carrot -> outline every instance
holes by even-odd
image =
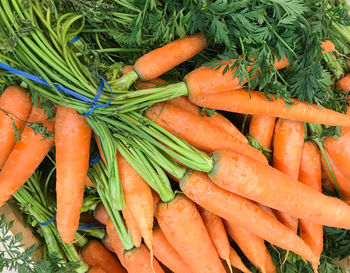
[[[190,97],[195,96],[216,94],[236,89],[241,88],[243,84],[247,82],[246,78],[241,85],[239,84],[240,80],[236,77],[234,77],[234,73],[236,72],[236,68],[232,70],[228,70],[224,75],[223,73],[225,66],[218,69],[212,69],[208,67],[201,67],[187,74],[184,80],[188,88]],[[275,69],[281,69],[287,67],[289,64],[286,58],[280,61],[275,60]],[[252,66],[248,67],[248,71],[252,70]]]
[[[56,190],[57,194],[57,227],[62,239],[66,243],[71,243],[75,236],[79,223],[79,217],[84,195],[84,188],[89,164],[90,144],[92,131],[85,118],[77,113],[74,109],[63,106],[58,106],[57,109],[55,127],[56,160],[57,172]]]
[[[90,273],[108,273],[106,271],[99,267],[93,267],[87,272]]]
[[[102,202],[98,204],[93,213],[95,219],[101,223],[101,224],[106,225],[108,225],[107,224],[109,217],[108,213]]]
[[[319,151],[315,143],[311,142],[305,142],[303,146],[302,154],[302,158],[300,168],[299,180],[303,183],[311,187],[320,192],[322,192],[321,171],[321,156]],[[318,258],[320,258],[323,248],[323,229],[322,225],[314,224],[300,219],[300,235],[303,240],[308,244]]]
[[[93,187],[94,189],[95,186],[91,180],[87,175],[85,178],[85,186]]]
[[[350,74],[345,75],[342,79],[337,80],[336,85],[336,87],[344,91],[345,92],[349,92],[350,90]]]
[[[256,203],[252,201],[232,193],[217,186],[211,181],[205,173],[194,171],[188,171],[185,176],[181,179],[180,186],[182,191],[191,199],[202,207],[230,222],[237,224],[248,231],[273,244],[287,250],[297,253],[305,259],[316,263],[317,260],[309,247],[292,231],[278,221],[275,217],[270,215],[260,208]]]
[[[322,49],[323,49],[322,53],[325,54],[329,52],[335,52],[336,50],[335,46],[333,42],[329,40],[325,40],[327,41],[322,41],[321,44]]]
[[[202,107],[239,113],[243,114],[262,115],[273,117],[279,117],[287,119],[308,122],[316,124],[322,124],[334,126],[350,126],[350,117],[326,108],[320,108],[316,105],[309,105],[305,102],[298,102],[297,100],[293,99],[296,104],[290,107],[286,106],[286,102],[281,98],[276,99],[274,95],[269,96],[273,100],[271,101],[267,99],[263,92],[254,91],[250,91],[242,89],[237,89],[228,92],[203,96],[189,96],[190,101]]]
[[[273,210],[270,208],[261,204],[258,204],[258,206],[268,214],[273,217],[276,218],[276,216]]]
[[[263,154],[246,143],[240,141],[234,137],[223,132],[202,118],[189,112],[174,106],[164,103],[159,103],[154,105],[145,112],[146,117],[173,134],[178,135],[193,146],[205,152],[211,152],[222,149],[228,149],[236,151],[252,157],[267,164],[267,160]]]
[[[159,203],[157,208],[156,217],[159,225],[164,234],[169,242],[188,265],[193,273],[207,273],[211,272],[215,273],[226,272],[217,254],[195,204],[183,195],[177,195],[174,199],[168,203]]]
[[[188,266],[174,248],[170,244],[162,231],[158,226],[153,231],[153,235],[152,240],[154,256],[163,264],[170,269],[173,273],[182,273],[191,272]]]
[[[139,228],[135,219],[131,212],[129,207],[125,206],[122,210],[122,213],[128,229],[131,235],[132,239],[133,242],[136,247],[138,247],[141,245],[142,237]]]
[[[154,213],[153,215],[155,216],[156,209],[157,205],[160,200],[160,198],[159,194],[152,189],[151,190],[153,201],[153,209]]]
[[[127,269],[128,273],[164,273],[163,269],[162,268],[159,264],[156,259],[152,258],[152,264],[151,261],[151,255],[149,251],[143,243],[139,248],[134,248],[124,253],[125,264]]]
[[[249,130],[249,135],[257,139],[264,148],[270,149],[274,131],[276,121],[276,117],[262,116],[254,115],[251,119]]]
[[[125,260],[123,255],[124,251],[124,247],[119,237],[117,232],[111,219],[109,218],[107,222],[106,228],[107,236],[108,236],[106,240],[105,238],[105,242],[113,246],[114,252],[118,257],[121,264],[128,270],[128,269],[126,266]]]
[[[14,146],[16,142],[15,131],[13,125],[14,123],[18,130],[23,130],[24,124],[21,120],[27,121],[30,114],[31,108],[31,100],[27,92],[23,89],[19,87],[15,86],[11,86],[6,89],[3,93],[0,98],[0,161],[0,169],[3,167]],[[13,116],[8,116],[4,111]]]
[[[123,70],[122,73],[124,75],[128,73],[133,70],[133,66],[131,65],[125,65]]]
[[[112,254],[99,242],[95,240],[90,240],[88,244],[85,246],[81,252],[81,256],[85,263],[86,263],[91,267],[98,267],[102,269],[107,273],[126,273],[126,271],[120,264]]]
[[[145,81],[153,79],[158,77],[183,62],[191,58],[207,47],[206,39],[202,33],[198,33],[186,37],[182,39],[178,39],[160,48],[154,50],[144,55],[135,62],[134,66],[134,70],[138,75],[140,79]]]
[[[226,262],[229,267],[231,273],[232,269],[230,265],[230,246],[226,231],[222,220],[220,217],[200,207],[198,209],[211,240],[220,258]]]
[[[234,249],[231,246],[230,248],[230,260],[231,266],[235,267],[236,268],[245,273],[251,273],[251,272],[243,263],[241,259]]]
[[[306,220],[315,223],[330,226],[350,229],[350,224],[349,220],[350,214],[350,207],[339,199],[327,196],[278,171],[272,167],[263,164],[243,155],[230,151],[222,151],[211,154],[215,164],[213,170],[208,174],[214,183],[225,189],[275,209],[286,212],[298,218]]]
[[[110,251],[114,253],[115,253],[115,251],[113,247],[112,243],[107,234],[106,234],[103,239],[102,242],[105,247]]]
[[[20,142],[16,143],[0,173],[0,207],[25,183],[31,176],[40,164],[52,147],[54,142],[54,138],[47,138],[43,140],[43,134],[35,134],[34,130],[27,125],[23,129]],[[28,121],[32,123],[42,123],[49,132],[54,132],[54,121],[49,121],[43,109],[37,108],[33,106]]]
[[[241,227],[229,222],[225,221],[225,225],[230,237],[234,240],[245,255],[252,263],[255,266],[263,273],[275,273],[276,269],[272,261],[271,255],[268,251],[267,247],[265,245],[264,240]]]
[[[147,247],[152,251],[152,238],[153,218],[154,212],[153,205],[153,199],[151,190],[149,186],[124,158],[120,153],[117,153],[117,159],[120,178],[125,198],[125,203],[128,208],[133,216],[137,224],[138,229],[142,236]]]
[[[142,89],[146,89],[155,88],[157,85],[167,83],[166,81],[160,78],[156,78],[148,81],[144,81],[138,82],[137,83],[135,87],[140,90]]]

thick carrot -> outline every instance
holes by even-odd
[[[99,204],[98,204],[94,211],[94,218],[102,224],[107,225],[107,224],[109,217],[108,213],[102,202]]]
[[[128,229],[131,235],[132,239],[133,242],[136,247],[139,247],[141,244],[142,238],[141,233],[138,226],[136,221],[129,207],[127,206],[126,206],[122,209],[122,213]]]
[[[126,207],[128,207],[136,222],[139,230],[143,238],[146,245],[149,249],[152,249],[152,233],[154,212],[153,205],[153,199],[151,190],[149,186],[124,158],[120,153],[117,153],[117,159],[120,178],[124,194]]]
[[[236,89],[241,88],[243,84],[247,82],[246,78],[240,85],[239,82],[240,81],[236,76],[234,79],[234,74],[236,71],[236,69],[228,70],[227,73],[223,74],[224,66],[219,69],[212,69],[208,67],[201,67],[193,71],[186,75],[185,79],[191,98],[192,96],[207,95],[216,94]],[[275,60],[275,69],[281,69],[287,67],[289,64],[286,59],[279,61]],[[249,71],[253,68],[251,66],[247,68]]]
[[[194,147],[206,152],[211,152],[222,149],[228,149],[236,151],[252,157],[267,164],[267,160],[263,154],[246,143],[241,142],[236,138],[223,132],[216,127],[209,123],[204,119],[183,109],[164,103],[159,103],[154,105],[146,111],[145,115],[146,117],[170,132],[182,138]]]
[[[322,192],[321,171],[321,156],[319,151],[315,143],[311,142],[305,142],[303,146],[302,154],[302,158],[300,166],[299,180],[303,183],[315,189],[320,192]],[[308,244],[318,258],[320,258],[323,248],[323,229],[322,225],[314,224],[300,219],[300,235],[303,240]]]
[[[249,135],[257,139],[264,148],[270,149],[274,131],[276,121],[275,117],[264,116],[254,115],[251,119],[249,130]]]
[[[231,246],[230,248],[230,262],[232,267],[236,268],[245,273],[251,273],[251,271],[246,267],[237,253]]]
[[[141,80],[150,80],[158,77],[178,65],[194,56],[207,47],[206,39],[202,33],[198,33],[193,35],[184,37],[183,39],[178,39],[160,48],[154,50],[144,55],[135,62],[134,66],[134,70],[138,75]]]
[[[225,270],[212,243],[199,213],[194,203],[183,195],[177,195],[173,200],[168,203],[159,203],[157,209],[156,218],[161,229],[169,242],[188,265],[193,273],[207,273],[211,272],[216,273],[225,272]]]
[[[42,134],[36,134],[32,128],[25,126],[22,133],[20,142],[16,143],[0,173],[0,207],[25,183],[31,176],[40,164],[52,147],[54,142],[54,138],[47,138],[44,140]],[[46,114],[44,114],[44,110],[33,106],[28,121],[34,123],[41,123],[46,127],[49,132],[54,132],[54,121],[48,121]]]
[[[228,265],[231,270],[230,263],[230,246],[226,231],[222,220],[220,217],[200,207],[198,209],[202,218],[202,219],[210,237],[215,248],[220,258],[224,260]]]
[[[125,264],[128,271],[128,273],[164,273],[163,269],[155,258],[152,258],[152,262],[151,260],[151,254],[150,252],[144,244],[141,244],[141,246],[137,248],[134,248],[124,253]]]
[[[275,99],[274,95],[269,96],[272,100],[267,99],[263,92],[254,91],[250,91],[243,89],[237,89],[228,92],[210,95],[196,96],[189,96],[190,101],[202,107],[239,113],[243,114],[262,115],[274,117],[279,117],[292,120],[308,122],[316,124],[322,124],[334,126],[350,126],[350,116],[345,115],[325,108],[321,108],[316,105],[309,105],[305,102],[299,102],[295,99],[293,100],[296,104],[290,107],[286,106],[286,102],[281,98]]]
[[[171,245],[166,238],[164,234],[160,228],[156,227],[153,231],[153,235],[152,239],[153,249],[154,256],[163,264],[170,269],[173,273],[190,273],[191,271],[188,266],[177,252]]]
[[[264,240],[243,228],[236,225],[230,222],[225,221],[225,225],[230,237],[234,240],[245,255],[252,263],[255,266],[263,273],[275,273],[276,269],[272,261],[271,255],[268,251],[267,247],[265,245]]]
[[[345,75],[342,79],[337,80],[336,85],[336,87],[344,91],[345,92],[349,92],[350,90],[350,74]]]
[[[95,186],[91,180],[87,175],[85,178],[85,186],[93,187],[94,189]]]
[[[194,171],[188,171],[185,176],[181,179],[180,186],[183,192],[191,199],[202,207],[228,221],[236,224],[255,234],[261,238],[275,245],[287,250],[290,250],[301,255],[304,259],[312,261],[316,263],[317,260],[309,247],[292,231],[278,221],[275,217],[270,215],[260,208],[256,203],[252,201],[232,193],[217,186],[211,181],[205,173]]]
[[[99,267],[93,267],[89,269],[88,273],[108,273],[106,271]]]
[[[55,126],[56,162],[56,173],[57,179],[56,183],[57,203],[57,227],[62,239],[66,243],[71,243],[75,236],[79,224],[80,210],[83,202],[85,181],[89,165],[90,144],[92,131],[85,118],[77,113],[74,109],[63,106],[58,106],[57,109]]]
[[[122,243],[115,228],[113,223],[111,219],[109,218],[107,222],[106,229],[107,234],[107,238],[105,238],[104,243],[112,246],[114,250],[114,252],[118,257],[121,264],[127,269],[125,261],[123,254],[124,252],[124,248]]]
[[[330,226],[350,229],[350,224],[349,220],[350,214],[350,206],[338,199],[324,195],[316,190],[299,182],[271,167],[263,164],[243,155],[230,151],[220,151],[212,154],[214,165],[213,170],[208,174],[214,183],[225,189],[275,209],[286,212],[298,218],[306,220],[315,223]]]
[[[88,244],[85,246],[81,252],[81,256],[85,263],[86,263],[91,267],[98,267],[102,269],[107,273],[126,273],[126,271],[120,264],[112,254],[99,242],[95,240],[90,240]]]
[[[3,93],[0,98],[0,161],[0,169],[2,169],[16,142],[15,131],[13,127],[14,123],[17,129],[22,130],[25,124],[20,120],[27,121],[31,111],[31,100],[27,92],[23,89],[19,87],[15,86],[11,86],[6,89]],[[13,116],[8,116],[4,111]]]

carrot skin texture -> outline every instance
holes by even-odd
[[[348,74],[343,77],[344,78],[339,79],[336,83],[336,87],[344,91],[345,92],[349,92],[350,90],[350,74]]]
[[[231,246],[230,249],[230,260],[231,266],[240,270],[245,273],[251,273],[251,272],[244,264],[239,256],[236,252]]]
[[[164,46],[160,48],[154,50],[144,55],[135,62],[133,70],[138,74],[140,79],[145,81],[153,79],[158,77],[185,61],[191,58],[207,47],[206,39],[202,33],[197,33],[190,36],[186,36],[185,38],[175,40]]]
[[[115,253],[115,251],[112,244],[110,239],[109,238],[107,234],[106,234],[102,241],[103,244],[110,252]]]
[[[91,180],[87,175],[85,178],[85,186],[89,186],[90,187],[95,188],[95,186]]]
[[[251,120],[249,130],[249,135],[253,137],[259,141],[262,146],[270,150],[276,121],[275,117],[264,116],[254,115]]]
[[[202,207],[228,221],[236,224],[265,240],[284,249],[293,251],[307,260],[316,261],[314,255],[309,247],[292,231],[281,223],[274,217],[265,212],[259,205],[252,201],[216,186],[208,177],[205,173],[195,171],[189,172],[181,179],[180,186],[182,191],[191,199]]]
[[[211,152],[223,149],[228,149],[243,153],[267,164],[267,159],[263,154],[246,143],[241,142],[236,138],[223,132],[216,127],[209,123],[201,117],[179,108],[165,103],[159,103],[154,105],[145,112],[145,116],[166,130],[174,134],[178,135],[193,146],[205,152]]]
[[[169,242],[188,265],[193,273],[225,273],[225,270],[212,243],[199,213],[194,203],[186,197],[182,195],[177,195],[173,200],[168,203],[159,203],[157,209],[156,218],[161,229]]]
[[[80,210],[82,205],[84,192],[85,181],[89,165],[89,160],[91,136],[92,131],[85,118],[77,113],[74,109],[63,106],[58,106],[57,109],[55,127],[55,133],[57,177],[56,187],[57,199],[57,228],[62,238],[65,243],[72,243],[79,224]]]
[[[125,206],[122,210],[122,213],[128,229],[131,235],[132,239],[133,242],[136,247],[140,247],[142,239],[141,233],[139,229],[136,221],[129,207]]]
[[[28,180],[40,164],[52,147],[54,142],[54,138],[43,140],[42,134],[36,135],[31,127],[25,126],[22,133],[20,142],[16,143],[0,173],[0,207]],[[54,121],[49,121],[44,113],[43,109],[37,108],[33,106],[29,117],[28,122],[43,123],[49,132],[54,132]]]
[[[170,269],[173,273],[189,273],[191,272],[188,266],[181,257],[178,253],[171,245],[166,238],[164,234],[158,226],[153,231],[152,243],[154,256],[163,264]]]
[[[243,114],[262,115],[273,117],[278,117],[293,120],[308,122],[316,124],[322,124],[334,126],[350,126],[350,116],[345,115],[325,108],[320,108],[316,105],[309,105],[304,102],[300,102],[290,107],[286,106],[286,102],[281,98],[275,99],[274,94],[269,97],[274,101],[269,101],[266,97],[263,92],[241,89],[236,89],[223,93],[201,96],[189,96],[190,101],[195,104],[202,107],[239,113]],[[297,102],[297,99],[292,101]]]
[[[241,227],[235,225],[235,224],[225,221],[225,225],[230,237],[234,240],[245,255],[262,273],[275,273],[276,269],[272,261],[271,255],[268,251],[267,247],[265,245],[264,240]]]
[[[81,255],[83,259],[89,266],[90,267],[98,267],[102,269],[107,273],[126,273],[126,271],[120,264],[112,254],[99,242],[95,240],[91,240],[83,250],[82,249]]]
[[[107,224],[109,217],[108,213],[102,202],[101,203],[97,205],[96,210],[95,208],[93,215],[94,213],[94,218],[102,224],[104,225],[108,225]]]
[[[0,111],[0,169],[2,169],[12,150],[16,142],[15,132],[13,127],[13,123],[15,123],[17,129],[21,130],[24,126],[24,124],[21,120],[27,121],[31,111],[31,100],[27,92],[23,89],[19,87],[15,86],[9,86],[3,93],[0,98],[0,108],[12,115],[11,117],[7,116],[3,111]]]
[[[122,243],[115,228],[113,223],[111,219],[108,219],[106,227],[106,229],[108,241],[112,246],[116,255],[117,255],[120,262],[123,266],[127,269],[123,253],[124,253],[124,248]]]
[[[214,161],[214,168],[208,175],[214,183],[227,190],[275,209],[286,212],[298,218],[319,224],[350,229],[350,224],[349,220],[350,214],[350,206],[338,199],[327,196],[278,171],[272,167],[263,164],[247,157],[231,151],[222,151],[211,154]],[[274,192],[279,194],[273,195]]]

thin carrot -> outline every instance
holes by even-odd
[[[115,228],[113,223],[111,219],[109,218],[107,222],[106,228],[107,236],[104,240],[104,243],[110,246],[112,246],[113,249],[115,254],[117,255],[121,264],[126,268],[123,254],[124,252],[124,248],[122,243]]]
[[[257,139],[264,148],[270,149],[274,131],[276,121],[276,117],[262,116],[254,115],[251,119],[249,130],[249,135]]]
[[[311,187],[320,192],[322,192],[321,171],[321,156],[319,151],[315,143],[311,142],[305,142],[303,146],[302,154],[302,158],[300,166],[299,180],[303,183]],[[320,258],[323,248],[323,229],[322,225],[314,224],[300,219],[300,235],[303,240],[308,244],[318,258]]]
[[[85,181],[89,165],[90,143],[92,131],[85,118],[77,113],[74,109],[63,106],[58,106],[57,109],[55,127],[56,160],[57,172],[56,190],[57,196],[57,227],[62,239],[66,243],[71,243],[75,236],[79,223],[80,212],[83,201]]]
[[[95,219],[101,223],[101,224],[106,225],[108,225],[107,224],[109,217],[108,213],[102,202],[100,203],[99,203],[95,209],[93,214]]]
[[[292,231],[278,221],[275,217],[270,215],[263,210],[254,202],[216,186],[208,177],[205,173],[194,171],[188,171],[185,176],[181,179],[180,186],[183,192],[191,199],[202,207],[228,221],[236,224],[255,234],[261,238],[275,245],[287,250],[290,250],[301,255],[304,259],[312,261],[316,263],[317,260],[309,247]]]
[[[108,273],[106,271],[99,267],[93,267],[89,269],[88,273]]]
[[[230,262],[233,267],[238,269],[244,273],[251,273],[251,271],[246,267],[237,253],[231,246],[230,248]]]
[[[122,209],[122,213],[128,229],[131,235],[132,239],[133,242],[136,247],[139,247],[141,244],[142,238],[141,233],[138,226],[136,221],[133,215],[128,206],[126,206]]]
[[[126,271],[120,264],[112,254],[99,242],[95,240],[90,240],[88,244],[85,246],[81,252],[81,256],[85,262],[91,267],[98,267],[102,269],[107,273],[126,273]]]
[[[135,220],[137,224],[138,229],[142,236],[147,247],[152,251],[152,238],[153,218],[154,214],[153,205],[153,199],[151,190],[149,186],[124,158],[120,153],[117,153],[117,159],[120,178],[125,198],[126,207],[128,207]]]
[[[323,194],[280,172],[272,167],[263,164],[243,155],[230,151],[222,151],[211,154],[215,164],[213,170],[208,174],[214,183],[227,190],[275,209],[286,212],[298,218],[306,220],[315,223],[330,226],[350,229],[350,224],[349,220],[350,214],[350,206],[336,198],[330,197]]]
[[[160,228],[156,227],[153,231],[153,235],[152,240],[154,256],[163,264],[169,268],[172,272],[177,273],[190,273],[191,271],[188,266],[181,257],[178,253],[171,245],[166,238],[164,234]]]
[[[287,119],[308,122],[316,124],[322,124],[334,126],[350,126],[350,116],[345,115],[329,109],[321,108],[316,105],[309,105],[305,102],[298,102],[297,100],[293,99],[296,104],[290,107],[286,106],[286,102],[281,98],[275,99],[274,95],[269,96],[272,100],[267,99],[263,92],[254,91],[250,91],[243,89],[237,89],[228,92],[203,96],[189,96],[190,101],[202,107],[239,113],[243,114],[262,115],[274,117],[279,117]]]
[[[154,105],[146,111],[145,115],[148,119],[152,120],[157,124],[172,133],[179,136],[193,146],[205,152],[211,152],[222,149],[228,149],[236,151],[252,157],[267,164],[267,160],[263,154],[246,143],[241,142],[236,138],[223,132],[199,116],[196,115],[177,107],[164,103],[160,103]]]
[[[154,88],[158,85],[167,83],[166,81],[160,78],[156,78],[148,81],[144,81],[136,82],[135,88],[140,90],[143,89],[147,89]]]
[[[0,169],[3,167],[14,146],[16,143],[15,131],[13,125],[13,123],[20,132],[23,128],[25,124],[20,120],[27,121],[31,111],[31,100],[27,92],[23,89],[19,87],[15,86],[11,86],[6,89],[3,93],[0,98],[0,162]],[[4,111],[13,116],[8,116]]]
[[[54,138],[47,138],[44,140],[42,134],[35,134],[34,130],[27,125],[23,130],[20,142],[16,143],[0,173],[0,207],[25,183],[31,176],[40,164],[52,147],[54,142]],[[43,109],[37,108],[33,106],[28,121],[32,123],[42,123],[49,132],[54,132],[54,121],[49,121]]]
[[[226,231],[222,220],[220,217],[200,207],[198,209],[202,218],[202,219],[210,237],[215,248],[220,258],[226,262],[229,267],[231,273],[232,269],[230,265],[230,246]]]
[[[166,72],[170,70],[181,63],[191,58],[207,47],[206,39],[202,33],[198,33],[186,37],[182,39],[178,39],[160,48],[154,50],[144,55],[135,62],[133,69],[138,75],[140,79],[145,81],[157,78]]]
[[[94,189],[95,186],[91,180],[87,175],[85,178],[85,186],[93,187]]]
[[[225,225],[230,237],[234,240],[245,255],[262,273],[275,273],[276,269],[272,261],[271,255],[268,251],[267,247],[265,245],[264,240],[241,227],[238,226],[230,222],[225,221]]]
[[[157,209],[156,218],[161,229],[169,242],[188,265],[193,273],[207,273],[211,272],[216,273],[224,273],[225,270],[212,243],[199,213],[194,203],[183,195],[177,195],[174,199],[168,203],[159,203]]]

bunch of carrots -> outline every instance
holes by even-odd
[[[94,211],[94,217],[106,227],[106,235],[102,242],[96,240],[88,242],[81,251],[81,257],[90,268],[88,272],[128,272],[132,273],[165,272],[164,267],[176,273],[208,273],[233,272],[233,268],[246,272],[251,272],[238,253],[242,253],[262,273],[277,272],[278,266],[273,262],[266,243],[297,254],[317,272],[323,246],[323,226],[350,229],[350,148],[350,116],[293,99],[290,107],[282,98],[266,97],[263,92],[245,89],[244,84],[252,79],[235,79],[235,71],[201,67],[188,74],[181,83],[169,84],[158,77],[202,51],[208,45],[205,36],[199,33],[169,43],[140,57],[133,66],[125,67],[124,76],[110,83],[111,88],[133,85],[137,90],[123,90],[109,106],[88,118],[83,117],[79,107],[60,99],[53,87],[49,98],[55,105],[56,115],[51,120],[40,104],[45,102],[45,91],[39,104],[33,104],[29,93],[20,87],[12,86],[5,89],[0,98],[0,206],[10,199],[33,175],[50,151],[55,155],[56,172],[57,230],[65,244],[75,243],[84,197],[85,186],[96,188],[102,202]],[[127,133],[120,131],[115,136],[109,131],[111,124],[104,116],[131,113],[142,114],[145,128],[157,128],[158,132],[169,135],[179,145],[203,152],[210,165],[209,171],[191,169],[185,164],[186,152],[175,159],[175,152],[162,139],[155,143],[145,137],[143,151],[151,152],[153,147],[165,147],[169,151],[158,153],[160,160],[148,159],[156,176],[165,176],[166,167],[158,164],[164,158],[183,170],[183,177],[175,177],[168,173],[174,182],[170,191],[176,191],[171,200],[163,201],[154,187],[138,170],[149,166],[129,161],[116,143],[121,138],[129,140]],[[244,133],[220,113],[208,114],[200,107],[250,115],[249,135],[258,145],[253,147]],[[315,138],[321,126],[341,126],[340,137]],[[322,169],[340,195],[333,198],[322,193]],[[139,152],[140,142],[134,141],[124,148],[134,155],[148,161],[146,153]],[[121,200],[115,200],[117,195],[109,176],[109,167],[120,180]],[[103,160],[89,167],[91,149],[96,146]],[[275,61],[274,68],[280,71],[289,65],[287,58]],[[346,76],[335,84],[348,93],[350,85]],[[92,118],[102,121],[100,131],[92,132]],[[110,149],[106,149],[108,131],[111,140]],[[113,210],[116,203],[124,205],[117,211]],[[110,152],[116,165],[111,168]],[[268,159],[262,151],[271,151]]]

